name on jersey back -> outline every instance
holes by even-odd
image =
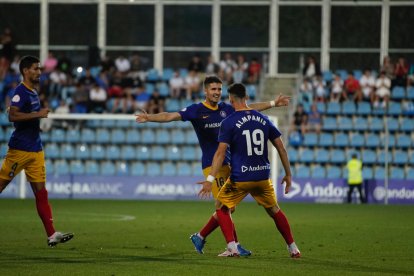
[[[253,115],[248,115],[241,118],[241,119],[236,122],[236,127],[239,128],[245,123],[251,121],[256,121],[262,124],[262,125],[266,125],[266,122],[262,117]]]

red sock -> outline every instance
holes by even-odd
[[[274,220],[277,228],[285,240],[287,244],[288,245],[289,245],[294,242],[294,240],[291,231],[290,226],[286,217],[282,211],[283,210],[279,210],[273,217]]]
[[[216,210],[216,213],[218,218],[218,222],[225,238],[227,243],[234,241],[234,239],[233,232],[234,234],[233,224],[230,215],[230,211],[225,207],[220,208],[222,209]]]
[[[47,191],[44,187],[42,190],[35,192],[36,204],[38,214],[42,221],[48,237],[55,233],[55,230],[53,226],[53,221],[52,214],[50,206],[48,202],[48,193]]]
[[[213,215],[205,226],[200,230],[200,234],[204,239],[219,226],[219,224],[217,220]]]
[[[232,221],[233,229],[233,234],[235,242],[237,243],[238,241],[237,235],[234,223]]]

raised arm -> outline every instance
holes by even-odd
[[[176,112],[165,112],[154,114],[149,114],[144,111],[144,112],[140,114],[136,114],[136,122],[140,123],[151,122],[160,122],[160,123],[164,122],[168,122],[181,120],[181,116],[180,113]]]
[[[220,142],[213,159],[211,168],[210,173],[205,181],[198,182],[199,185],[200,183],[203,187],[198,194],[200,198],[206,198],[210,196],[211,191],[212,187],[212,183],[215,179],[216,175],[218,171],[222,165],[225,157],[228,144],[221,142]]]
[[[26,121],[39,118],[46,118],[48,117],[49,109],[45,108],[42,109],[37,112],[28,113],[20,112],[19,108],[15,106],[11,106],[9,109],[9,121],[11,122],[15,122]]]
[[[282,139],[280,137],[271,141],[273,145],[277,150],[281,160],[283,167],[284,167],[285,175],[282,180],[281,184],[286,183],[285,192],[286,195],[289,191],[291,186],[291,174],[290,165],[287,152],[283,143]]]
[[[269,109],[273,107],[279,107],[288,106],[291,98],[290,96],[286,96],[281,94],[275,98],[276,99],[269,102],[262,102],[252,103],[248,105],[253,109],[258,110],[256,111],[261,111]]]

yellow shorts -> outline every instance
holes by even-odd
[[[276,206],[277,202],[274,187],[270,179],[266,180],[259,181],[243,182],[232,182],[229,178],[220,191],[217,198],[221,203],[229,208],[233,208],[245,198],[250,193],[257,203],[265,208]]]
[[[217,196],[221,188],[225,183],[228,178],[229,178],[230,174],[230,167],[227,165],[223,165],[219,170],[216,176],[216,178],[212,186],[212,193],[214,198],[217,198]],[[210,173],[211,167],[206,167],[208,168],[203,169],[203,173],[206,179]]]
[[[46,174],[44,153],[43,151],[35,152],[28,152],[9,148],[9,149],[3,162],[0,172],[0,178],[2,179],[11,180],[19,173],[24,169],[26,174],[27,180],[30,182],[40,182],[38,183],[46,182]]]

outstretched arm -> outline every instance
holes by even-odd
[[[48,117],[49,109],[45,108],[41,109],[37,112],[28,113],[20,112],[20,108],[13,106],[11,106],[9,110],[9,121],[12,122],[26,121],[39,118],[46,118]]]
[[[144,111],[143,112],[143,113],[134,115],[136,116],[136,122],[140,123],[151,122],[168,122],[181,120],[181,115],[177,112],[165,112],[154,114],[149,114]]]
[[[225,157],[227,148],[228,146],[226,143],[220,142],[213,159],[212,166],[210,172],[210,173],[205,181],[198,182],[199,185],[200,183],[203,187],[198,194],[200,198],[208,198],[210,195],[212,187],[212,183],[215,179],[217,173],[219,169],[222,165]]]
[[[290,96],[286,96],[281,94],[275,98],[276,99],[269,102],[262,102],[252,103],[248,105],[253,109],[258,110],[256,111],[261,111],[269,109],[273,107],[279,107],[288,106],[291,98]]]
[[[282,180],[281,184],[286,183],[285,192],[286,195],[289,191],[291,186],[291,174],[290,165],[286,149],[285,148],[282,140],[280,137],[271,141],[273,145],[277,150],[281,160],[283,167],[284,167],[285,175]]]

